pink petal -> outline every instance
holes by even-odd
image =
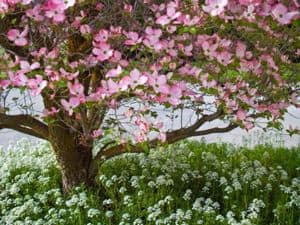
[[[10,41],[14,41],[17,37],[17,36],[21,35],[20,34],[19,30],[15,29],[10,29],[7,34],[7,36]]]
[[[26,38],[25,38],[19,37],[21,38],[17,38],[15,41],[15,44],[18,46],[23,46],[27,45],[28,42]]]

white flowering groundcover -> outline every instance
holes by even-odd
[[[24,141],[18,143],[6,151],[0,151],[0,225],[24,224],[33,225],[136,225],[148,224],[163,225],[195,225],[199,224],[210,225],[248,225],[252,224],[267,225],[293,225],[300,224],[300,147],[291,149],[275,148],[268,146],[258,146],[254,149],[236,148],[230,145],[220,144],[208,144],[197,142],[183,142],[154,150],[147,154],[130,154],[108,161],[102,166],[97,180],[99,186],[99,190],[87,190],[83,187],[79,187],[65,197],[61,191],[60,184],[60,173],[49,145],[44,143],[34,146],[28,142]]]

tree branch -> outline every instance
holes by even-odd
[[[12,129],[23,133],[43,139],[48,140],[49,136],[48,130],[48,126],[40,121],[28,115],[8,115],[1,113],[0,114],[0,129],[6,128],[8,129]]]
[[[191,135],[194,136],[200,136],[216,133],[224,133],[232,130],[238,127],[238,125],[236,124],[230,123],[232,124],[230,124],[226,127],[221,128],[217,127],[212,128],[205,130],[196,131]]]
[[[200,133],[195,131],[205,123],[212,121],[219,118],[223,115],[223,110],[219,109],[214,113],[208,115],[204,115],[192,125],[186,128],[179,129],[166,133],[166,143],[170,144],[183,139],[194,136],[205,135],[206,130],[206,133],[215,132],[221,132],[225,128],[214,128],[205,130]],[[145,151],[142,147],[135,145],[131,145],[129,146],[125,144],[121,144],[119,145],[113,146],[107,149],[102,148],[94,158],[91,168],[91,171],[95,171],[99,162],[101,162],[103,158],[108,159],[121,154],[126,153],[140,153]],[[154,139],[148,143],[149,147],[153,147],[157,146],[160,141],[158,139]]]
[[[223,115],[223,111],[218,109],[215,113],[208,115],[203,116],[192,125],[189,127],[176,130],[172,131],[166,133],[166,143],[170,144],[189,137],[206,135],[213,133],[218,133],[227,132],[239,126],[232,123],[227,126],[222,128],[218,127],[211,128],[204,130],[198,131],[196,130],[204,124],[204,123],[212,121],[219,118]],[[113,146],[107,149],[102,148],[94,158],[91,164],[89,172],[90,176],[96,175],[100,162],[125,153],[141,153],[145,151],[141,146],[135,145],[121,144],[119,145]],[[156,147],[161,141],[157,139],[149,141],[148,146],[151,148]]]

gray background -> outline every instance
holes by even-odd
[[[269,132],[262,136],[261,129],[257,128],[254,129],[249,132],[247,132],[239,128],[236,128],[230,132],[222,134],[214,134],[203,136],[207,142],[217,142],[221,141],[223,142],[227,142],[240,145],[241,144],[246,144],[251,146],[256,144],[263,143],[275,143],[283,145],[289,147],[300,145],[300,135],[295,135],[291,137],[284,133],[279,133]],[[0,131],[0,144],[5,148],[7,148],[9,144],[13,144],[14,142],[19,140],[23,138],[28,138],[35,141],[39,139],[37,139],[24,134],[11,130],[4,129]],[[300,129],[300,110],[293,107],[291,107],[285,117],[285,127],[292,125],[293,127],[298,126]],[[245,142],[245,139],[249,140]]]

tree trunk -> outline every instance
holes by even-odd
[[[50,129],[50,141],[56,156],[56,158],[60,167],[62,178],[62,188],[65,193],[69,192],[73,187],[83,184],[88,187],[94,186],[95,182],[95,174],[91,175],[89,172],[92,161],[92,145],[82,145],[75,133],[74,134],[65,129],[57,128],[54,129]]]
[[[59,148],[52,146],[55,148],[56,156],[59,165],[61,170],[62,180],[62,187],[64,192],[68,192],[74,187],[83,184],[89,187],[94,185],[94,181],[95,177],[91,177],[89,173],[89,169],[92,161],[92,153],[90,149],[83,148],[82,146],[76,146],[73,148],[69,148],[71,147],[64,145],[66,146],[59,146]]]

